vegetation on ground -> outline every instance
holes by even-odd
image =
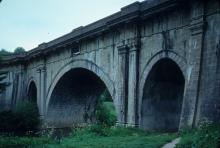
[[[30,148],[34,147],[38,147],[40,148],[44,146],[44,145],[48,145],[54,143],[54,140],[50,139],[52,138],[44,137],[33,137],[29,136],[28,138],[28,136],[24,137],[12,136],[0,136],[0,148],[25,148],[29,147]]]
[[[35,131],[38,129],[40,122],[39,115],[38,111],[37,104],[29,102],[25,102],[17,105],[14,109],[0,112],[0,132],[2,133],[6,133],[16,135],[23,135],[29,132],[30,131]]]
[[[175,147],[178,148],[219,148],[220,146],[220,124],[215,124],[208,122],[203,122],[197,127],[199,128],[187,128],[183,129],[180,133],[181,138],[180,143]]]
[[[168,134],[152,133],[143,131],[139,129],[133,128],[111,127],[104,127],[100,125],[92,125],[87,127],[82,128],[74,129],[70,135],[66,137],[56,137],[52,138],[50,133],[48,137],[47,135],[43,135],[39,137],[3,137],[5,136],[0,137],[0,147],[35,147],[56,148],[62,147],[85,148],[159,148],[176,137],[176,134]]]

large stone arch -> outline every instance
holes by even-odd
[[[115,98],[115,89],[113,81],[110,78],[107,73],[106,73],[98,66],[94,63],[88,60],[85,60],[81,59],[79,60],[73,60],[69,62],[59,69],[57,73],[52,81],[51,85],[49,87],[48,92],[46,96],[46,109],[47,107],[53,90],[59,80],[64,74],[72,69],[77,68],[83,68],[88,70],[92,72],[98,76],[105,84],[109,91],[113,99],[114,102]]]
[[[187,78],[187,74],[186,69],[187,63],[185,58],[177,54],[176,52],[168,50],[163,50],[157,53],[149,59],[147,63],[144,68],[143,72],[140,74],[140,78],[139,93],[139,98],[142,98],[143,94],[143,88],[149,73],[153,66],[160,60],[166,58],[173,60],[179,67],[181,70],[183,74],[185,79]]]
[[[141,127],[142,117],[142,109],[144,93],[145,86],[147,82],[147,80],[149,76],[151,71],[157,63],[158,63],[162,60],[166,60],[173,62],[174,66],[175,64],[178,70],[179,68],[180,73],[181,73],[184,80],[183,89],[184,87],[183,94],[183,98],[182,102],[184,101],[185,87],[187,82],[186,81],[186,66],[187,64],[185,58],[180,56],[176,53],[174,51],[164,50],[166,51],[161,51],[157,53],[153,56],[151,58],[147,63],[143,71],[140,76],[139,94],[139,108],[138,112],[139,116],[139,123]],[[182,107],[182,104],[181,105]],[[181,113],[180,114],[181,116]]]
[[[115,94],[114,83],[102,69],[92,62],[87,60],[73,60],[66,64],[62,67],[58,71],[53,80],[49,88],[46,99],[46,109],[47,121],[48,125],[57,126],[69,126],[70,124],[84,122],[84,115],[88,113],[89,115],[89,123],[93,121],[94,108],[98,97],[104,88],[106,88],[110,94],[112,98],[114,103]],[[61,122],[57,120],[57,119],[64,120]],[[90,113],[93,117],[91,118]],[[65,113],[68,112],[68,114]]]

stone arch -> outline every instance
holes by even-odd
[[[60,69],[55,76],[50,86],[47,95],[46,106],[47,124],[55,126],[68,126],[73,123],[80,123],[84,121],[87,122],[83,116],[88,113],[91,117],[94,113],[94,108],[98,97],[101,93],[104,87],[106,88],[110,94],[114,102],[115,91],[113,81],[111,81],[107,74],[99,67],[95,64],[90,61],[84,60],[73,60],[66,64],[62,67]],[[64,122],[59,122],[58,119],[58,118]],[[89,118],[90,122],[90,119],[95,119],[93,118]],[[74,117],[75,119],[71,118]]]
[[[59,70],[52,81],[51,85],[49,87],[48,92],[46,96],[46,107],[47,107],[50,100],[51,95],[54,88],[59,80],[64,74],[72,69],[77,68],[83,68],[88,70],[92,72],[98,76],[105,84],[109,91],[114,101],[115,95],[115,89],[113,81],[109,78],[108,74],[106,73],[99,67],[94,63],[90,61],[81,59],[79,60],[73,60],[66,64],[62,67]]]
[[[36,103],[37,103],[38,98],[37,100],[38,97],[37,95],[38,93],[37,94],[38,91],[37,86],[35,81],[32,77],[29,81],[27,87],[28,85],[27,90],[27,97],[28,101],[32,101]]]
[[[175,52],[173,51],[167,50],[165,51],[163,50],[157,53],[153,56],[148,61],[145,67],[144,68],[143,72],[140,75],[140,80],[139,91],[140,93],[139,98],[142,98],[143,96],[143,88],[149,73],[153,66],[160,60],[166,58],[173,60],[178,66],[181,70],[185,79],[187,78],[186,68],[187,64],[186,59],[184,57],[180,56]]]
[[[142,73],[140,78],[139,95],[140,100],[139,101],[139,123],[141,127],[142,125],[142,108],[145,90],[146,83],[148,83],[148,78],[151,74],[153,69],[155,69],[155,65],[156,67],[160,62],[161,61],[165,61],[169,63],[176,68],[179,72],[180,77],[184,80],[183,87],[181,107],[182,108],[183,97],[184,97],[186,75],[186,60],[182,57],[180,56],[176,53],[172,51],[167,51],[161,51],[155,54],[147,63]],[[181,109],[180,111],[180,116],[181,114]]]

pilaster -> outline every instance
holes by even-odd
[[[117,124],[124,125],[126,124],[127,111],[128,93],[128,58],[128,47],[125,45],[121,45],[123,46],[118,46],[118,55],[119,59],[118,60],[118,79],[119,77],[117,87],[118,95],[117,93],[118,107],[118,116],[119,114],[118,121],[119,123]]]
[[[129,45],[129,64],[128,87],[128,107],[127,122],[128,126],[137,126],[137,111],[137,99],[138,81],[138,55],[139,45],[137,43],[133,43],[130,47]]]
[[[45,88],[46,80],[45,82],[46,69],[44,65],[40,66],[37,70],[38,76],[39,74],[38,81],[39,82],[38,85],[39,87],[37,91],[37,96],[38,100],[37,98],[38,101],[37,101],[39,109],[39,112],[42,118],[44,118],[45,114],[45,103],[46,105],[45,96],[45,92],[46,86]]]
[[[198,108],[199,100],[199,92],[201,69],[202,58],[203,42],[205,28],[206,24],[204,14],[204,4],[201,2],[195,2],[193,5],[191,15],[191,21],[190,25],[189,30],[191,34],[189,41],[189,54],[187,60],[187,70],[188,75],[186,79],[185,80],[185,89],[183,105],[181,119],[180,124],[180,128],[184,127],[185,126],[193,126],[196,124],[198,112],[199,112]]]

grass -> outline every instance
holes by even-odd
[[[7,136],[9,137],[4,136],[0,136],[0,148],[13,148],[17,147],[15,148],[31,147],[42,147],[50,144],[54,144],[56,142],[50,138],[44,137],[13,137]]]
[[[0,147],[34,147],[57,148],[61,147],[68,148],[125,148],[158,148],[169,142],[177,136],[176,134],[156,133],[151,133],[143,131],[139,129],[131,128],[125,128],[117,127],[107,128],[96,125],[76,130],[68,136],[60,139],[53,139],[47,136],[37,137],[3,137],[5,136],[0,137]]]

